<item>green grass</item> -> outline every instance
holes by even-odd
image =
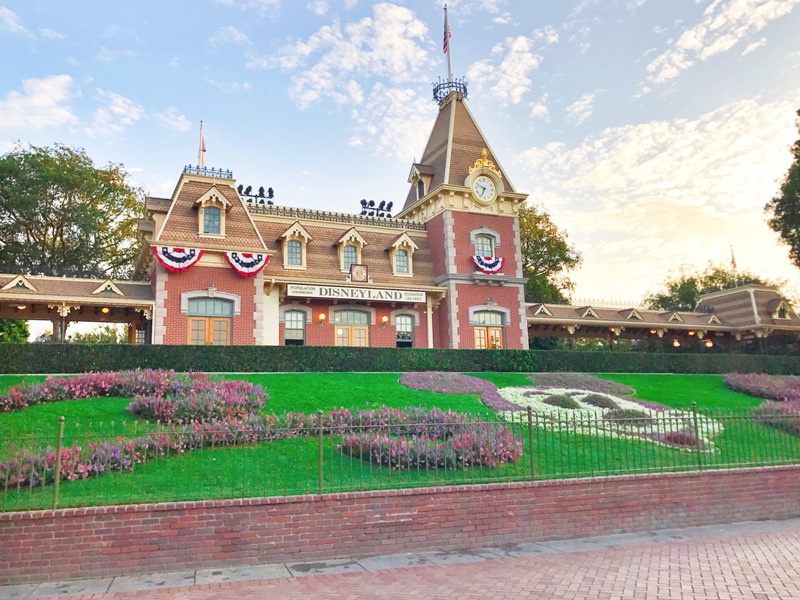
[[[751,422],[747,412],[761,401],[723,388],[721,376],[677,375],[614,375],[602,376],[636,388],[635,397],[686,410],[695,400],[701,410],[733,410],[737,415],[726,422],[725,432],[715,440],[719,452],[699,455],[638,440],[615,439],[533,429],[533,462],[537,479],[735,466],[800,462],[799,440]],[[63,506],[313,493],[318,492],[318,444],[315,438],[301,438],[241,447],[210,448],[137,465],[132,473],[110,473],[93,479],[61,483],[59,506]],[[438,407],[477,414],[490,421],[495,414],[474,395],[448,395],[411,390],[398,384],[399,374],[299,373],[228,375],[264,385],[270,396],[264,412],[311,412],[342,407],[363,408],[422,406],[428,408]],[[100,398],[37,406],[14,413],[0,414],[0,462],[6,457],[11,443],[42,447],[55,445],[58,415],[66,416],[65,444],[85,444],[96,439],[139,436],[153,425],[134,419],[125,409],[130,400],[123,398]],[[519,463],[492,469],[471,469],[459,472],[424,471],[396,472],[342,455],[335,448],[337,438],[323,437],[323,491],[391,488],[524,479],[529,477],[531,461],[526,420],[513,425],[518,438],[525,442],[525,454]],[[53,491],[51,486],[29,490],[0,490],[0,511],[50,507]],[[531,385],[526,374],[510,373],[474,373],[502,387]],[[20,377],[0,376],[0,389],[19,383]]]

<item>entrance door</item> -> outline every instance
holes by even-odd
[[[210,318],[190,318],[190,345],[230,345],[230,319]]]
[[[338,311],[334,314],[335,340],[336,346],[369,347],[369,313],[359,311],[347,310],[345,311]]]
[[[474,340],[476,349],[500,349],[504,347],[504,338],[503,317],[502,313],[490,311],[480,311],[475,314],[474,327]]]

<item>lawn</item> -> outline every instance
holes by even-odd
[[[528,428],[526,417],[511,427],[525,446],[522,461],[495,468],[476,468],[459,471],[430,470],[394,471],[345,456],[336,449],[337,437],[322,438],[322,488],[323,492],[526,479],[530,477],[532,461],[536,479],[612,474],[800,462],[800,443],[794,438],[753,423],[746,414],[761,401],[723,388],[721,376],[691,375],[614,375],[602,377],[634,387],[638,398],[680,409],[689,409],[694,400],[702,411],[736,413],[725,421],[725,430],[716,440],[716,453],[695,453],[636,440],[601,437]],[[297,438],[246,446],[209,448],[136,465],[133,472],[116,473],[60,484],[59,506],[64,506],[314,493],[318,492],[320,444],[316,438]],[[243,379],[264,385],[270,395],[264,413],[328,411],[335,408],[434,407],[479,415],[483,420],[497,420],[496,414],[474,394],[454,395],[412,390],[398,384],[399,374],[294,373],[290,374],[237,374],[224,376],[231,379]],[[87,444],[102,439],[139,436],[154,427],[126,412],[127,398],[97,398],[30,407],[23,411],[0,414],[0,462],[7,457],[12,445],[35,447],[55,446],[58,415],[66,416],[64,446]],[[52,500],[52,485],[30,490],[0,490],[0,511],[50,507]],[[531,385],[525,374],[511,373],[472,373],[501,387]],[[0,376],[0,389],[19,383],[18,376]],[[529,453],[529,435],[533,440],[533,454]]]

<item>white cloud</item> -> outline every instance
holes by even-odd
[[[17,14],[13,11],[0,5],[0,32],[5,32],[14,34],[31,35],[30,31],[23,26]]]
[[[357,4],[358,0],[345,0],[344,4],[346,9],[350,10],[350,9],[354,8]]]
[[[742,53],[741,56],[746,56],[750,54],[756,50],[764,46],[767,42],[767,38],[763,37],[762,38],[748,45]]]
[[[110,49],[104,46],[100,50],[96,55],[96,59],[101,62],[110,63],[115,61],[120,58],[132,58],[136,56],[136,53],[130,50],[118,50]]]
[[[584,93],[580,98],[565,109],[567,120],[577,125],[580,125],[586,121],[592,114],[594,110],[594,101],[596,97],[595,94],[589,93]]]
[[[792,159],[787,149],[796,136],[793,120],[795,109],[794,99],[761,103],[753,99],[733,102],[693,119],[657,121],[606,129],[573,147],[558,142],[525,151],[518,160],[530,173],[537,186],[530,195],[549,209],[558,223],[569,231],[572,241],[584,255],[584,265],[576,277],[579,295],[614,296],[629,299],[631,294],[641,296],[672,269],[686,263],[702,268],[710,260],[721,261],[732,242],[741,268],[753,270],[769,278],[783,278],[794,273],[786,258],[787,251],[776,243],[776,236],[766,228],[763,206],[775,192]]]
[[[549,120],[549,109],[547,105],[549,95],[545,94],[539,101],[535,102],[530,105],[531,111],[530,113],[531,117],[545,120]]]
[[[488,88],[490,92],[501,105],[516,104],[520,103],[527,92],[531,89],[532,81],[529,74],[539,66],[541,57],[532,52],[533,44],[532,39],[525,36],[519,36],[515,38],[508,38],[493,48],[492,53],[499,59],[486,59],[475,63],[467,70],[467,77],[471,83],[479,89]]]
[[[233,26],[226,26],[216,31],[209,39],[209,44],[216,48],[222,45],[228,44],[233,45],[249,45],[251,42],[247,35],[235,27]]]
[[[282,1],[278,0],[243,0],[238,3],[242,10],[255,10],[263,15],[267,15],[276,13],[280,7]],[[237,0],[216,0],[217,3],[231,8],[237,4]]]
[[[57,41],[65,39],[65,35],[49,28],[39,28],[39,34],[43,37],[47,39]]]
[[[545,44],[551,45],[557,43],[559,40],[559,35],[556,29],[549,25],[543,28],[535,30],[532,36],[534,40],[544,40]]]
[[[771,21],[791,13],[800,0],[714,0],[705,10],[701,22],[685,30],[671,48],[657,57],[647,66],[648,80],[656,84],[663,84],[676,77],[699,61],[703,61],[729,50],[742,41],[765,28]]]
[[[277,68],[294,72],[289,95],[298,106],[305,108],[327,96],[339,104],[359,102],[360,93],[352,83],[354,79],[383,78],[395,84],[418,79],[427,60],[427,53],[422,45],[427,33],[425,25],[407,8],[382,2],[373,7],[373,15],[352,23],[341,24],[338,20],[321,28],[305,41],[298,41],[284,48],[275,56],[253,57],[247,67],[264,69]]]
[[[100,137],[108,135],[121,133],[129,126],[137,122],[144,115],[144,109],[127,98],[114,92],[98,89],[97,94],[100,101],[105,102],[105,106],[97,109],[93,114],[92,122],[85,129],[86,133],[92,137]]]
[[[325,0],[314,0],[311,2],[309,2],[307,6],[308,10],[319,16],[323,16],[328,12],[329,8],[329,3]]]
[[[167,111],[160,113],[156,113],[151,116],[163,127],[169,129],[179,132],[185,132],[190,130],[192,125],[188,118],[185,115],[178,113],[177,109],[170,107]]]
[[[22,82],[23,93],[12,91],[4,99],[0,100],[0,129],[23,132],[27,130],[40,131],[53,127],[74,123],[78,120],[68,105],[71,94],[72,78],[68,75],[58,75],[39,79],[27,79]]]
[[[354,147],[368,147],[375,151],[409,161],[415,156],[419,156],[423,150],[430,129],[432,104],[429,99],[418,96],[414,90],[405,88],[390,88],[377,82],[370,92],[367,102],[352,109],[352,115],[356,123],[355,132],[347,142]]]
[[[252,88],[252,84],[245,82],[240,83],[238,82],[222,82],[211,79],[206,79],[206,82],[225,94],[236,94],[240,92],[249,92]]]

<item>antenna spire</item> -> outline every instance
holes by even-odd
[[[200,134],[199,145],[198,164],[199,168],[204,168],[204,155],[206,151],[205,143],[204,142],[203,122],[201,119],[200,124]]]

